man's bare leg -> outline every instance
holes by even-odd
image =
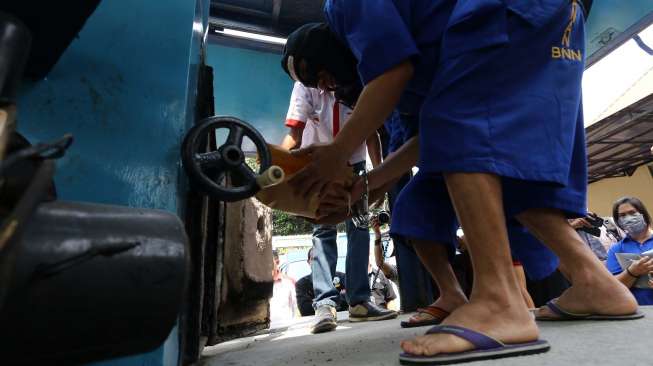
[[[625,315],[634,313],[637,309],[637,303],[630,291],[612,276],[570,225],[561,211],[550,209],[532,209],[518,215],[517,219],[534,235],[551,249],[560,258],[561,268],[573,286],[561,295],[557,304],[563,309],[570,312],[582,314],[586,313],[606,315]],[[556,317],[546,306],[538,310],[538,315]]]
[[[479,331],[506,343],[518,343],[536,340],[539,335],[537,325],[525,305],[512,265],[504,214],[500,178],[494,175],[479,173],[454,173],[445,175],[449,193],[466,237],[475,277],[470,302],[456,309],[442,324],[455,325]],[[417,337],[401,344],[404,351],[418,355],[434,355],[440,353],[460,352],[473,349],[472,344],[456,336],[441,334],[434,334]]]
[[[467,303],[467,299],[457,279],[448,259],[448,255],[446,246],[435,242],[419,240],[410,240],[411,243],[422,263],[427,269],[438,286],[439,294],[439,298],[431,305],[437,307],[450,313],[461,305]],[[428,319],[432,318],[427,314]]]
[[[535,307],[533,300],[528,291],[527,286],[526,276],[522,265],[513,265],[513,270],[515,271],[515,275],[518,281],[520,287],[520,291],[526,305],[530,309]]]

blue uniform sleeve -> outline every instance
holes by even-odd
[[[614,275],[621,273],[623,270],[620,265],[616,257],[616,253],[621,252],[621,242],[613,245],[609,250],[607,256],[606,266],[608,270]]]
[[[358,61],[358,70],[363,84],[367,84],[374,79],[393,67],[410,58],[418,55],[419,51],[404,17],[408,18],[408,14],[401,14],[397,8],[394,1],[386,0],[327,0],[325,7],[326,16],[332,30],[347,44]]]

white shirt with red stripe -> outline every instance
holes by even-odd
[[[326,92],[318,89],[308,88],[299,82],[295,82],[292,93],[288,112],[285,125],[288,127],[304,127],[301,146],[304,147],[316,143],[327,143],[331,142],[342,127],[348,120],[352,110],[346,106],[337,102],[332,92]],[[365,143],[355,151],[349,161],[350,165],[366,160],[367,151]]]

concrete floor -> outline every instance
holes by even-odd
[[[339,326],[336,331],[317,335],[309,334],[307,326],[312,318],[303,318],[286,330],[273,330],[267,334],[244,338],[205,348],[201,364],[207,366],[302,365],[317,366],[334,365],[398,365],[399,341],[425,332],[428,328],[401,329],[398,321],[406,319],[409,315],[401,315],[397,320],[363,323],[351,323],[346,320],[346,313],[339,313]],[[653,356],[647,352],[653,348],[653,307],[643,307],[642,311],[646,313],[646,318],[634,321],[570,322],[540,322],[542,338],[548,340],[552,348],[545,354],[472,363],[485,366],[542,365],[572,365],[577,366],[617,365],[622,366],[653,365]]]

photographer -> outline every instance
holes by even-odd
[[[297,299],[297,303],[301,316],[307,316],[314,315],[315,311],[312,304],[315,297],[312,276],[312,272],[298,280],[295,286],[295,290]],[[348,304],[346,298],[346,290],[344,284],[344,280],[346,277],[344,273],[336,271],[333,280],[333,285],[339,293],[339,295],[334,301],[336,304],[336,311],[348,311]],[[312,269],[313,257],[313,248],[310,248],[308,252],[307,263]]]
[[[588,215],[583,218],[578,218],[569,220],[569,224],[574,228],[583,240],[590,248],[599,260],[604,261],[607,259],[607,251],[600,239],[601,233],[601,228],[605,221],[594,213],[589,212]]]
[[[374,268],[370,262],[368,266],[368,276],[370,281],[371,295],[371,300],[378,306],[385,309],[395,310],[399,311],[396,302],[397,296],[394,290],[392,283],[379,268]]]
[[[389,214],[385,211],[372,218],[371,225],[375,234],[374,249],[374,256],[376,265],[383,273],[387,279],[397,282],[398,278],[398,273],[397,266],[385,261],[385,255],[382,240],[382,236],[380,228],[382,225],[389,222],[389,216],[386,221],[386,218]]]

